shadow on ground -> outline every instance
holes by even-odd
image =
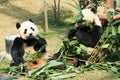
[[[36,23],[35,24],[42,26],[43,29],[44,27],[44,11],[40,11],[40,13],[36,14],[30,12],[22,8],[12,4],[13,3],[7,3],[7,5],[2,5],[5,7],[0,7],[0,13],[4,14],[11,17],[16,18],[20,21],[18,22],[21,22],[27,19],[31,19],[29,18],[34,19],[32,20]],[[53,10],[54,9],[50,8],[48,10],[48,21],[50,29],[57,31],[55,30],[59,28],[63,28],[63,29],[72,25],[69,24],[72,22],[66,22],[65,19],[73,17],[73,12],[65,8],[66,9],[62,8],[60,14],[60,20],[58,24],[56,25],[54,22],[54,15]]]

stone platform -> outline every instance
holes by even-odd
[[[6,51],[2,51],[1,53],[0,51],[0,56],[5,57],[5,59],[9,60],[10,62],[12,59],[12,58],[10,54],[5,52]]]

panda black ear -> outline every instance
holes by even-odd
[[[29,21],[33,22],[32,18],[31,20],[30,18]]]
[[[91,11],[96,14],[97,12],[97,10],[95,8],[91,8]]]
[[[20,23],[16,23],[16,28],[19,29],[20,27]]]

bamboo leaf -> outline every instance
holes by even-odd
[[[81,48],[79,47],[75,47],[77,48],[76,53],[76,54],[80,54],[81,50]]]
[[[74,3],[75,1],[75,5],[74,5],[70,3],[66,3],[79,11],[81,10],[81,9],[79,5],[75,0]]]
[[[80,43],[76,40],[72,40],[74,41],[70,41],[69,45],[74,45]]]
[[[93,23],[89,20],[87,20],[87,24],[92,30],[93,26]]]
[[[116,0],[116,7],[120,7],[120,0]]]
[[[53,61],[49,61],[47,66],[45,67],[48,68],[49,68],[61,65],[64,64],[62,62],[58,62],[55,60],[51,60]]]
[[[120,34],[120,24],[118,27],[118,34]]]
[[[66,74],[55,77],[52,77],[53,80],[64,79],[76,76],[76,73],[68,73],[70,74]]]
[[[112,19],[115,14],[115,13],[114,9],[109,9],[107,13],[107,19],[109,23],[110,21],[110,23],[114,20]]]
[[[80,43],[80,48],[85,51],[87,51],[87,47],[85,45],[81,44]]]
[[[36,69],[31,70],[28,72],[28,76],[32,76],[33,75],[38,71],[42,69],[41,67]]]
[[[0,62],[4,60],[5,58],[5,56],[2,56],[0,60]]]
[[[74,3],[74,5],[70,3],[67,4],[78,10],[79,11],[78,15],[74,17],[74,20],[77,21],[83,17],[82,12],[82,10],[80,6],[77,1],[74,0],[75,5]]]
[[[56,73],[48,76],[53,77],[61,75],[61,73]]]
[[[14,78],[12,77],[7,77],[3,80],[14,80]]]
[[[117,68],[113,66],[112,68],[111,66],[111,70],[116,73],[118,72],[118,69]]]
[[[101,47],[102,48],[109,48],[107,47],[111,44],[106,44]]]
[[[120,23],[120,20],[117,20],[115,21],[110,25],[115,26]]]
[[[44,70],[51,68],[51,67],[55,67],[63,64],[62,62],[58,62],[55,60],[51,60],[53,61],[48,62],[48,64],[41,69],[41,70],[36,73],[34,77],[38,76],[39,75],[44,72],[46,71]]]
[[[83,15],[79,14],[75,16],[74,19],[76,21],[77,21],[83,17],[81,16]]]
[[[112,27],[112,35],[116,35],[117,33],[116,29],[113,25]]]
[[[113,21],[111,17],[111,14],[109,13],[107,13],[107,18],[108,22],[112,22]]]
[[[29,77],[30,76],[34,75],[34,77],[36,77],[42,73],[46,71],[44,70],[48,70],[49,68],[58,66],[64,64],[61,62],[57,62],[56,60],[52,60],[48,62],[45,66],[32,70],[28,72]]]
[[[10,71],[10,67],[6,67],[4,68],[0,68],[0,73],[4,72],[5,73]]]
[[[120,60],[120,50],[116,51],[115,53]]]

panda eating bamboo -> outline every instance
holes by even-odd
[[[68,34],[68,39],[70,40],[74,37],[76,37],[78,41],[88,47],[95,47],[95,46],[101,37],[102,33],[103,35],[103,30],[102,25],[96,13],[98,12],[93,8],[91,9],[83,9],[82,12],[83,18],[78,20],[77,22],[78,26],[76,29],[71,29]],[[89,25],[85,24],[85,21],[90,21],[92,24],[92,30]]]
[[[36,38],[34,37],[38,35],[38,30],[36,26],[30,18],[30,20],[22,22],[20,25],[20,23],[16,23],[16,27],[19,33],[19,36],[15,38],[14,43],[13,41],[13,45],[11,49],[11,54],[13,61],[14,62],[11,62],[10,66],[19,66],[20,64],[25,62],[24,59],[26,56],[26,50],[30,52],[28,53],[34,53],[47,44],[46,40],[43,38],[39,36],[37,40]],[[35,66],[33,65],[31,66],[35,68],[36,67],[44,66],[46,63],[47,55],[46,51],[46,47],[45,46],[43,50],[42,48],[41,55],[40,53],[39,58],[36,62],[32,63],[36,65]],[[25,65],[28,67],[29,67],[29,65]]]

